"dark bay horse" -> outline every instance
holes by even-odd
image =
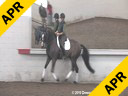
[[[43,42],[46,44],[46,48],[47,58],[46,65],[45,63],[44,69],[42,74],[42,78],[41,80],[43,83],[45,75],[45,71],[50,61],[52,60],[52,66],[51,70],[52,74],[56,81],[59,81],[59,77],[58,79],[54,72],[56,62],[60,55],[60,49],[57,45],[57,41],[55,33],[51,30],[53,29],[47,28],[47,31],[45,32],[43,32],[42,37]],[[71,46],[70,50],[66,51],[67,56],[71,61],[72,66],[71,70],[67,75],[65,79],[66,82],[70,76],[71,76],[74,71],[76,72],[76,75],[74,83],[77,83],[78,81],[78,75],[79,69],[76,62],[77,62],[77,60],[81,53],[81,49],[83,49],[82,56],[84,62],[86,66],[90,72],[94,73],[94,71],[91,67],[89,63],[89,53],[87,49],[86,49],[84,45],[79,44],[77,41],[70,39]]]

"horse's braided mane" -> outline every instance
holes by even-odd
[[[51,29],[53,28],[47,27],[47,32],[51,35],[55,37],[55,34],[53,30]]]

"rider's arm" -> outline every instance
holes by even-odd
[[[63,35],[65,33],[62,32],[60,33],[59,34],[59,35]]]
[[[63,32],[63,26],[64,26],[63,22],[60,22],[58,28],[58,30],[56,30],[60,33]]]
[[[60,23],[59,24],[58,31],[58,35],[63,35],[64,34],[64,30],[65,24],[66,23],[62,22]]]
[[[56,21],[54,24],[54,31],[56,34],[57,29],[58,31],[59,21]]]
[[[67,25],[63,24],[62,28],[63,27],[62,31],[64,32],[60,32],[59,35],[63,35],[65,32],[65,26]]]
[[[63,31],[62,33],[59,33],[58,31],[54,33],[58,36],[63,35]]]

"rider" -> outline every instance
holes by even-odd
[[[65,32],[64,33],[65,21],[65,15],[66,14],[62,13],[60,15],[60,20],[59,24],[58,29],[55,33],[58,37],[59,35],[59,39],[60,47],[64,56],[66,55],[65,52],[64,46],[64,42],[65,42],[67,38]]]
[[[55,21],[54,25],[54,29],[53,29],[55,33],[58,29],[59,23],[59,14],[57,13],[54,14]]]

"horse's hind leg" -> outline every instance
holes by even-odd
[[[77,60],[77,58],[73,58],[71,59],[73,71],[75,70],[76,71],[76,75],[74,83],[77,83],[78,81],[78,75],[79,69],[76,62]]]
[[[51,60],[51,58],[47,57],[47,59],[46,63],[44,67],[44,69],[42,73],[42,77],[41,81],[43,82],[44,81],[45,73],[46,69],[48,65]]]
[[[52,62],[52,66],[51,71],[53,76],[55,80],[59,82],[59,78],[57,78],[56,74],[54,72],[55,66],[57,59],[53,59]]]
[[[68,73],[65,79],[66,82],[70,77],[74,71],[75,69],[74,63],[75,63],[74,59],[71,59],[72,67],[71,71]]]
[[[75,67],[76,75],[74,83],[78,83],[78,75],[79,69],[75,61]]]

